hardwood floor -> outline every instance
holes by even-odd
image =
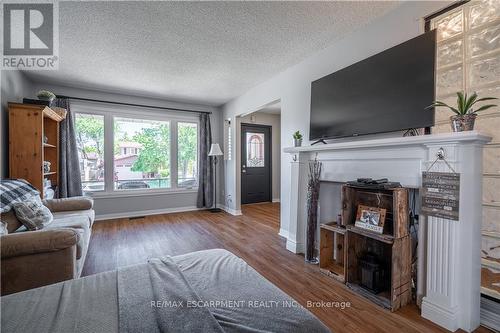
[[[83,276],[114,269],[123,266],[144,262],[149,258],[170,255],[177,255],[193,251],[216,248],[225,248],[243,259],[265,277],[304,306],[310,301],[329,301],[350,302],[351,306],[345,309],[335,308],[308,308],[334,332],[448,332],[420,317],[418,308],[413,304],[393,313],[381,308],[352,293],[348,288],[319,272],[318,266],[305,263],[302,255],[293,254],[285,249],[285,240],[278,235],[279,225],[279,204],[273,203],[259,204],[242,206],[243,216],[234,216],[224,213],[212,213],[205,211],[199,211],[151,216],[139,219],[120,219],[98,222],[94,224],[92,237],[84,268]],[[488,332],[488,329],[480,328],[476,332]]]

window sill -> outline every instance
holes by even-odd
[[[104,198],[112,198],[133,197],[154,196],[163,195],[178,194],[197,193],[199,188],[183,189],[178,188],[176,189],[170,189],[152,190],[144,191],[138,190],[136,191],[132,190],[108,192],[85,192],[84,194],[89,196],[95,199]]]

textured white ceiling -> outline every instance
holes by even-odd
[[[28,73],[34,80],[56,84],[143,96],[154,97],[212,105],[220,105],[331,44],[335,41],[395,7],[397,2],[374,1],[364,2],[347,2],[60,2],[60,71],[41,71]]]

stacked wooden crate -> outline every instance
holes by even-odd
[[[411,301],[411,239],[409,232],[408,188],[370,189],[347,185],[342,186],[342,219],[340,223],[335,222],[321,225],[320,232],[320,271],[344,283],[353,290],[380,305],[394,311],[407,304]],[[387,288],[375,293],[362,286],[361,279],[360,258],[367,252],[376,254],[384,267],[390,280],[387,284]],[[381,208],[386,210],[386,218],[382,234],[360,228],[355,226],[357,209],[359,205]]]

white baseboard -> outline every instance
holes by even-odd
[[[304,253],[304,244],[295,242],[289,239],[287,239],[286,244],[286,249],[292,252],[297,254],[302,253]]]
[[[280,202],[280,198],[273,198],[272,201],[274,203],[279,203]]]
[[[236,210],[231,208],[224,205],[217,206],[229,214],[236,216],[238,216],[242,215],[242,211],[240,210]]]
[[[168,208],[149,210],[129,212],[124,212],[108,214],[97,214],[95,220],[99,221],[122,218],[129,218],[155,215],[173,213],[185,212],[203,210],[207,208],[198,208],[195,206],[188,206],[184,207],[178,207]],[[226,206],[218,204],[219,208],[232,215],[238,216],[242,214],[241,210],[235,210]]]
[[[278,232],[279,236],[286,238],[288,238],[288,231],[281,228],[280,227],[279,234]]]
[[[108,214],[100,214],[96,215],[96,221],[100,221],[121,218],[125,218],[145,216],[164,214],[171,213],[185,212],[192,211],[203,210],[206,208],[198,208],[195,206],[188,206],[186,207],[179,207],[169,208],[150,210],[139,211],[129,212],[124,212]]]
[[[448,309],[436,304],[430,302],[428,297],[424,297],[422,301],[421,316],[443,327],[452,332],[454,332],[459,329],[459,320],[458,315],[456,309]]]

